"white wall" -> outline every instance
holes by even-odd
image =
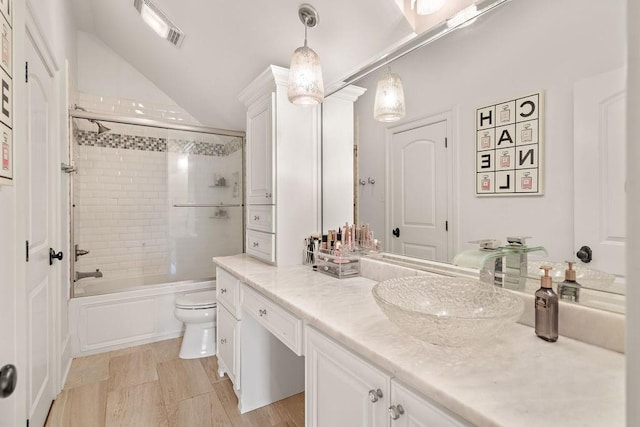
[[[135,110],[142,111],[145,117],[167,120],[178,120],[190,123],[199,123],[156,86],[143,75],[100,40],[91,34],[81,31],[77,31],[77,53],[78,61],[77,68],[78,82],[77,89],[79,96],[74,101],[90,111],[112,112],[121,115],[136,115]]]
[[[504,238],[508,235],[527,235],[535,237],[529,243],[547,247],[551,258],[565,259],[575,252],[573,241],[573,83],[581,79],[625,65],[625,2],[621,0],[599,2],[539,0],[535,1],[513,0],[483,19],[393,63],[392,70],[403,78],[407,109],[406,122],[451,109],[457,110],[458,116],[458,177],[458,251],[472,246],[466,242],[482,238]],[[534,92],[539,90],[545,91],[546,163],[545,170],[546,182],[545,195],[536,197],[479,198],[475,196],[475,108]],[[373,226],[378,237],[385,242],[391,238],[384,235],[384,169],[385,125],[374,121],[372,116],[376,82],[385,70],[381,70],[357,85],[370,88],[355,104],[360,126],[360,177],[375,177],[377,184],[361,188],[360,220]]]

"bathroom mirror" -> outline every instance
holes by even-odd
[[[490,13],[455,31],[390,63],[391,70],[403,80],[407,115],[396,123],[380,123],[373,119],[373,107],[377,82],[386,69],[380,69],[352,83],[367,90],[356,100],[354,118],[357,155],[354,183],[357,222],[371,225],[387,252],[451,262],[457,252],[474,248],[468,241],[489,238],[505,241],[507,236],[531,236],[530,245],[546,247],[551,261],[577,260],[576,253],[583,246],[591,246],[593,259],[587,266],[621,276],[624,272],[624,153],[625,135],[614,130],[624,131],[624,68],[626,63],[625,18],[625,1],[586,3],[578,0],[554,1],[511,0]],[[544,148],[541,171],[544,176],[543,195],[476,197],[476,108],[541,92],[544,104]],[[446,150],[422,163],[418,157],[404,157],[415,162],[408,171],[390,177],[389,166],[394,157],[393,142],[411,134],[412,141],[433,141],[446,138]],[[420,247],[411,242],[397,243],[391,232],[401,227],[393,221],[393,208],[401,211],[408,207],[416,209],[417,214],[405,222],[399,234],[413,236],[421,232],[404,227],[428,217],[432,228],[442,229],[437,248]],[[604,223],[604,245],[588,233]],[[618,280],[604,292],[624,293],[623,280]],[[330,173],[332,160],[325,157],[323,163],[324,175]],[[435,143],[422,151],[440,150]],[[342,204],[351,205],[355,199],[346,197]],[[591,125],[599,122],[607,124],[602,129]],[[324,229],[332,227],[332,223],[324,221]],[[434,190],[425,196],[425,187]],[[323,200],[331,196],[323,190]],[[609,156],[601,156],[603,147]]]

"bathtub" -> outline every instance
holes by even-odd
[[[76,357],[124,348],[177,337],[183,335],[183,324],[174,317],[175,298],[186,293],[215,289],[215,280],[186,281],[156,284],[144,284],[153,282],[157,277],[150,278],[121,281],[95,279],[92,285],[87,278],[86,285],[76,287],[76,298],[69,299],[69,325],[72,357]],[[84,294],[78,295],[78,289],[82,289]],[[114,289],[124,289],[120,293]],[[81,284],[85,278],[75,284]]]
[[[142,289],[151,286],[172,286],[177,284],[212,281],[213,277],[196,281],[191,280],[187,281],[176,281],[176,278],[168,275],[159,274],[157,275],[152,275],[136,277],[120,278],[109,278],[105,277],[99,278],[84,278],[79,280],[74,283],[74,297],[82,297]]]

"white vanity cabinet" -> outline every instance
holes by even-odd
[[[388,424],[389,420],[388,414],[390,386],[390,377],[317,331],[310,327],[306,327],[306,376],[307,380],[305,400],[306,422],[307,427],[364,426],[383,426]]]
[[[233,384],[238,400],[238,407],[241,414],[304,391],[305,384],[304,369],[304,357],[302,357],[303,321],[228,272],[221,268],[216,268],[217,320],[217,338],[218,376],[227,375]]]
[[[436,404],[417,394],[401,383],[311,327],[306,327],[306,426],[311,427],[358,426],[369,427],[400,427],[417,426],[460,427],[469,425]]]
[[[217,304],[216,333],[217,341],[218,374],[221,378],[225,373],[229,377],[235,388],[238,389],[240,384],[239,377],[239,373],[240,365],[239,360],[240,352],[239,348],[240,344],[241,313],[240,308],[240,281],[234,276],[220,268],[216,268],[216,296]]]
[[[273,115],[273,104],[275,100],[275,96],[266,96],[249,106],[247,113],[247,125],[246,170],[247,174],[246,189],[247,205],[269,205],[274,203],[274,179],[273,175],[274,145],[275,139],[273,135],[274,126]]]
[[[319,108],[294,106],[287,99],[288,69],[270,66],[242,91],[238,98],[247,108],[246,165],[246,251],[249,255],[275,265],[293,265],[301,263],[304,238],[319,230]]]

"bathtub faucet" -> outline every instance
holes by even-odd
[[[91,277],[98,278],[103,277],[103,273],[98,269],[97,268],[95,272],[78,272],[78,270],[75,274],[76,278],[74,279],[77,281],[84,278]]]

